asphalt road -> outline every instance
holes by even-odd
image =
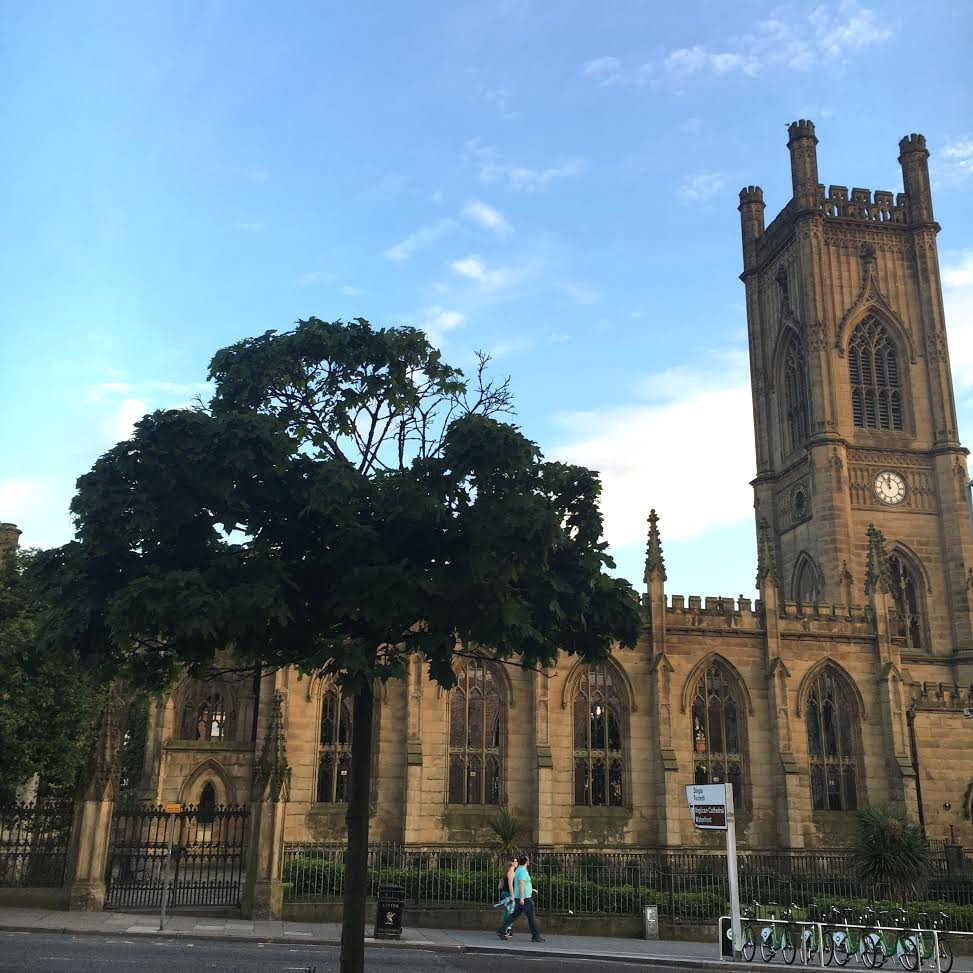
[[[339,952],[336,947],[267,944],[221,941],[213,942],[160,939],[132,939],[128,937],[75,936],[63,934],[0,932],[0,972],[5,973],[105,973],[142,971],[166,973],[253,971],[268,973],[337,973]],[[608,961],[450,953],[397,948],[371,948],[366,951],[366,970],[370,973],[425,973],[436,970],[463,973],[493,973],[503,965],[530,973],[595,970],[599,973],[631,973],[637,966]],[[664,966],[652,968],[665,973]]]

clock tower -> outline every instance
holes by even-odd
[[[909,134],[899,142],[903,193],[820,184],[814,124],[803,119],[788,126],[793,197],[766,227],[762,189],[751,185],[740,192],[740,204],[756,447],[755,510],[760,543],[773,556],[782,600],[811,604],[864,604],[867,558],[871,523],[882,533],[893,607],[892,633],[905,661],[956,663],[959,681],[973,673],[973,630],[970,607],[973,579],[973,539],[968,501],[967,452],[959,442],[947,343],[925,137]]]

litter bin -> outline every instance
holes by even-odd
[[[644,940],[659,940],[658,919],[658,906],[645,906],[643,909],[643,918]]]
[[[375,922],[374,935],[375,939],[400,939],[402,931],[402,916],[405,890],[402,886],[391,883],[382,883],[379,888]]]

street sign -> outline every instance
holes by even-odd
[[[687,798],[695,827],[706,830],[722,830],[726,832],[727,864],[731,919],[731,931],[734,959],[741,959],[742,937],[739,897],[734,805],[732,785],[720,784],[686,786]]]
[[[726,830],[726,809],[724,805],[692,805],[693,823],[697,828],[707,830]]]
[[[180,803],[171,802],[164,805],[164,812],[167,814],[177,814],[182,812],[182,804]]]
[[[690,785],[686,786],[687,798],[693,818],[693,823],[697,828],[705,830],[726,830],[727,824],[725,785]]]

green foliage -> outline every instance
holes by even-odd
[[[4,672],[0,703],[0,804],[13,803],[18,787],[38,773],[47,792],[57,792],[74,784],[94,734],[94,726],[103,698],[103,691],[70,646],[54,651],[45,651],[38,646],[37,621],[44,608],[30,570],[39,555],[30,550],[10,552],[0,563],[0,672]]]
[[[560,651],[599,661],[614,641],[634,645],[641,623],[637,596],[628,583],[603,573],[611,563],[602,540],[598,476],[580,467],[545,462],[535,444],[492,415],[510,409],[506,387],[485,383],[482,366],[473,392],[414,329],[375,330],[364,320],[328,323],[311,318],[284,335],[270,332],[218,352],[210,368],[217,387],[209,409],[158,412],[141,419],[131,440],[109,450],[81,480],[72,506],[79,540],[43,556],[39,574],[51,607],[44,617],[44,636],[53,647],[73,646],[98,673],[129,675],[140,686],[165,687],[184,669],[203,674],[219,649],[232,646],[240,662],[330,671],[351,695],[372,681],[403,676],[410,652],[424,655],[432,678],[448,689],[456,680],[451,664],[455,648],[518,660],[526,667],[552,664]]]
[[[508,858],[518,853],[528,832],[527,825],[524,819],[512,812],[507,805],[499,808],[490,822],[490,827],[494,834],[494,846],[501,858]]]
[[[858,811],[858,827],[853,854],[853,863],[856,875],[863,884],[883,887],[904,900],[908,894],[917,892],[927,882],[930,866],[930,850],[927,838],[921,826],[909,820],[903,812],[887,805],[872,805]]]

